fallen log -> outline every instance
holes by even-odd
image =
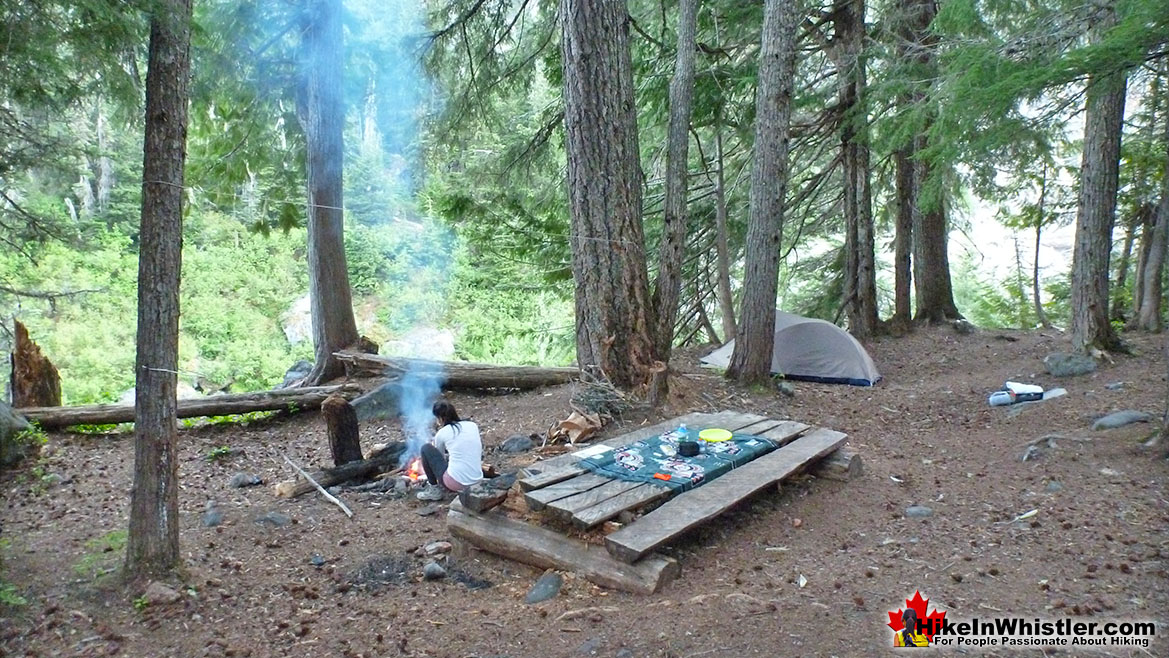
[[[859,477],[863,471],[863,464],[861,456],[851,448],[841,447],[821,460],[811,468],[811,474],[818,478],[847,482]]]
[[[177,400],[177,417],[225,416],[233,414],[294,408],[301,410],[318,408],[325,398],[334,393],[347,397],[354,397],[361,392],[355,385],[311,387],[213,396],[205,398]],[[20,415],[46,429],[66,427],[74,425],[96,425],[113,424],[134,421],[134,405],[105,404],[61,407],[28,407],[14,410]]]
[[[438,361],[398,357],[390,357],[346,351],[334,353],[345,365],[347,377],[380,377],[399,378],[409,372],[417,376],[441,379],[443,387],[457,389],[504,388],[528,389],[546,386],[564,384],[577,378],[580,372],[574,367],[505,366],[479,363]]]
[[[399,441],[389,444],[386,448],[367,459],[350,462],[338,467],[321,470],[311,474],[311,479],[324,488],[334,486],[351,480],[368,478],[374,475],[397,468],[399,460],[406,447],[404,442]],[[281,498],[292,498],[317,490],[312,481],[293,480],[279,483],[274,488],[277,496]]]

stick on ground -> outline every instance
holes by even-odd
[[[290,465],[302,476],[316,488],[326,499],[335,504],[350,518],[354,517],[352,511],[341,501],[327,491],[319,484],[306,472],[294,463],[286,456],[284,456],[285,461]]]

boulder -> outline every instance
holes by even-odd
[[[302,358],[292,365],[286,372],[283,378],[282,387],[286,388],[294,385],[305,378],[312,371],[313,363]]]
[[[510,436],[499,445],[499,450],[506,453],[519,453],[527,451],[534,447],[534,441],[528,436],[520,434],[516,434]]]
[[[0,401],[0,466],[7,466],[18,462],[30,453],[35,447],[19,438],[20,433],[30,427],[27,421],[16,413],[7,403]]]
[[[1097,367],[1096,361],[1084,353],[1062,353],[1058,352],[1050,354],[1044,358],[1044,365],[1052,376],[1059,377],[1076,376],[1090,373],[1095,371]]]

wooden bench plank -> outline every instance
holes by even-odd
[[[574,525],[583,529],[591,528],[618,515],[623,511],[636,509],[667,497],[673,494],[673,490],[667,487],[643,483],[635,487],[602,502],[574,513],[572,519]]]
[[[575,513],[621,494],[644,483],[613,479],[599,487],[557,500],[547,505],[547,511],[555,517],[565,521],[570,521]]]
[[[524,497],[530,510],[537,511],[541,510],[551,502],[599,487],[609,482],[611,478],[586,472],[576,477],[540,489],[536,489],[525,493]]]
[[[657,592],[681,572],[677,561],[667,557],[651,555],[635,564],[626,564],[615,559],[600,547],[591,546],[553,531],[511,519],[499,513],[476,514],[467,510],[456,501],[451,504],[447,519],[448,528],[453,536],[488,551],[524,563],[543,568],[552,568],[573,571],[590,581],[602,586],[638,594],[651,594]]]
[[[817,429],[797,439],[786,446],[759,458],[719,478],[674,498],[630,525],[606,537],[606,548],[619,560],[631,563],[688,530],[718,516],[740,501],[807,467],[844,444],[847,438],[846,434],[826,429]]]
[[[712,427],[722,427],[734,431],[739,428],[765,419],[762,415],[725,411],[713,414],[703,413],[692,413],[647,427],[641,428],[604,441],[583,446],[582,449],[595,445],[603,445],[616,448],[675,429],[679,424],[684,423],[689,427],[703,428]],[[520,483],[521,489],[528,491],[551,485],[577,476],[588,471],[579,465],[576,457],[571,452],[548,460],[538,462],[524,469]]]
[[[808,425],[794,421],[783,421],[774,427],[758,435],[775,443],[777,447],[781,447],[790,443],[799,437],[811,427]]]

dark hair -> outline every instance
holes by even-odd
[[[444,426],[449,425],[453,426],[453,430],[457,433],[460,429],[458,425],[461,420],[453,404],[445,400],[437,400],[432,407],[432,414],[441,421]]]
[[[905,627],[902,632],[902,636],[906,646],[911,646],[911,642],[910,635],[919,633],[919,622],[916,611],[912,608],[907,608],[902,615],[902,619]]]

